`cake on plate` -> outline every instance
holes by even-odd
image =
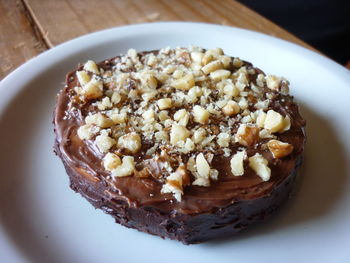
[[[165,238],[178,240],[186,244],[202,242],[210,239],[232,235],[254,223],[265,220],[285,202],[292,192],[298,168],[301,164],[305,141],[304,127],[305,123],[299,112],[298,106],[289,94],[289,82],[284,78],[266,74],[248,62],[227,55],[219,48],[205,50],[199,47],[178,48],[141,52],[131,49],[125,54],[97,63],[89,60],[67,75],[65,87],[59,93],[54,114],[55,152],[61,159],[69,176],[71,188],[82,195],[94,206],[113,216],[118,224]]]

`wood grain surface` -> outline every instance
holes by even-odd
[[[0,79],[25,61],[47,49],[73,38],[92,32],[108,28],[130,24],[161,21],[196,21],[233,26],[252,30],[275,36],[298,44],[313,50],[313,48],[294,36],[250,9],[233,0],[108,0],[19,0],[15,1],[9,0],[0,0],[0,47],[2,51],[0,55]]]
[[[35,30],[26,14],[24,7],[20,1],[0,0],[0,75],[0,79],[22,64],[29,59],[46,50],[45,46],[36,36]]]

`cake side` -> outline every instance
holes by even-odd
[[[219,237],[228,237],[237,233],[251,225],[264,221],[270,217],[285,203],[292,193],[295,183],[299,167],[302,161],[300,157],[294,171],[282,182],[273,189],[268,195],[252,200],[235,202],[224,207],[216,207],[211,212],[194,214],[170,213],[161,211],[155,207],[149,206],[136,208],[130,207],[125,200],[110,199],[104,193],[109,189],[103,186],[99,183],[92,184],[80,173],[70,167],[68,163],[63,162],[70,181],[70,187],[76,192],[80,194],[92,204],[96,209],[100,209],[114,218],[116,222],[124,226],[135,229],[150,234],[183,242],[185,244],[190,244],[199,243]],[[60,155],[56,142],[55,146],[56,152]]]

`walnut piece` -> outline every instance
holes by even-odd
[[[239,95],[239,89],[232,84],[231,83],[226,85],[225,85],[223,90],[224,94],[228,95],[232,97],[237,97],[235,96]]]
[[[281,79],[273,75],[269,75],[265,77],[267,87],[272,90],[279,90],[279,86],[280,86]]]
[[[196,105],[193,107],[193,111],[194,121],[201,124],[207,124],[209,121],[210,113],[202,107],[198,105]]]
[[[85,119],[86,124],[93,124],[101,128],[106,128],[110,127],[114,124],[113,120],[112,120],[106,116],[99,112],[97,113],[92,115],[88,115]]]
[[[277,140],[271,140],[266,144],[273,155],[274,158],[282,158],[290,154],[293,150],[293,145]]]
[[[194,78],[192,74],[189,74],[179,79],[173,81],[170,85],[170,86],[180,90],[186,91],[193,87],[195,83]]]
[[[107,153],[103,159],[103,163],[105,170],[110,171],[111,171],[115,170],[118,166],[122,164],[121,160],[119,156],[113,153],[109,153],[111,152]]]
[[[107,133],[102,133],[96,137],[95,142],[100,151],[104,153],[107,153],[112,146],[116,144],[116,140],[110,137],[109,137]]]
[[[86,71],[77,71],[76,74],[77,77],[79,82],[81,85],[81,86],[85,85],[89,82],[91,78],[90,77],[87,73]]]
[[[265,121],[266,117],[267,114],[264,112],[265,111],[259,110],[257,114],[256,123],[259,128],[263,128],[264,126]]]
[[[240,124],[240,125],[235,136],[235,141],[239,143],[244,146],[251,146],[255,144],[259,141],[259,128],[255,126],[251,125],[244,124]]]
[[[227,132],[223,132],[219,134],[218,134],[217,138],[217,142],[220,147],[228,147],[231,140],[231,138],[230,134],[226,133]]]
[[[82,94],[85,98],[89,100],[92,99],[97,99],[102,97],[103,95],[103,85],[101,81],[94,78],[93,78],[86,84],[82,86]]]
[[[266,115],[264,123],[264,128],[270,130],[272,134],[273,133],[277,132],[283,129],[283,116],[279,113],[273,110],[269,110]]]
[[[176,124],[172,126],[170,134],[170,142],[172,145],[176,145],[179,141],[185,141],[190,135],[190,133],[185,126],[181,125],[178,125]]]
[[[190,180],[189,176],[185,167],[183,166],[179,166],[175,172],[170,174],[166,179],[166,183],[162,186],[161,193],[172,193],[177,201],[181,201],[183,193],[183,186],[185,186],[189,184]]]
[[[91,131],[92,125],[90,124],[86,124],[84,125],[79,127],[77,131],[77,134],[80,139],[83,140],[91,139],[92,138],[94,134]]]
[[[208,74],[219,69],[223,69],[224,67],[223,63],[221,61],[217,60],[213,61],[207,64],[203,67],[202,66],[202,71],[206,74]]]
[[[279,133],[282,133],[289,130],[291,126],[291,121],[289,116],[287,115],[283,120],[283,126],[279,131]]]
[[[244,161],[247,157],[246,151],[244,150],[242,151],[240,151],[233,155],[233,156],[230,161],[231,169],[232,174],[235,176],[242,176],[244,173]]]
[[[95,62],[91,60],[88,60],[84,65],[84,70],[89,71],[96,74],[100,74],[100,72]]]
[[[200,128],[196,130],[195,130],[193,134],[192,139],[195,143],[199,143],[203,141],[207,134],[206,130],[204,128]]]
[[[232,73],[228,70],[223,69],[219,69],[219,70],[214,71],[210,73],[210,78],[215,81],[224,80],[222,79],[227,79],[231,74]]]
[[[201,153],[196,156],[196,166],[199,177],[203,178],[209,181],[210,167],[208,163],[203,154],[204,153]],[[198,181],[196,184],[194,180],[194,185],[198,185]],[[205,186],[207,186],[206,185],[202,185]],[[207,184],[207,182],[205,183]]]
[[[178,124],[183,126],[187,126],[189,119],[189,113],[184,109],[180,109],[182,110],[178,110],[174,115],[174,120],[178,122]]]
[[[268,166],[268,162],[261,154],[257,153],[254,156],[250,157],[249,158],[249,165],[257,174],[263,181],[268,181],[270,178],[271,174],[271,170]]]
[[[163,110],[168,109],[172,107],[172,100],[169,98],[162,98],[164,99],[159,99],[157,102],[157,104],[160,110]]]
[[[140,150],[141,146],[141,138],[139,134],[135,132],[131,132],[120,137],[117,144],[118,148],[125,149],[126,149],[128,153],[136,153]]]
[[[114,124],[121,124],[126,122],[127,118],[127,114],[125,112],[121,113],[120,113],[115,112],[110,115],[110,119],[112,120]]]
[[[120,177],[129,176],[133,174],[135,169],[134,157],[130,156],[124,156],[122,159],[122,164],[116,167],[112,172],[112,176],[116,177]]]
[[[231,101],[227,101],[229,102],[222,108],[222,110],[224,114],[224,115],[229,116],[235,115],[235,114],[239,113],[240,109],[240,108],[237,102],[236,102],[232,100]]]
[[[155,114],[153,109],[149,109],[143,113],[142,116],[144,120],[144,122],[148,123],[150,122],[154,122],[155,120]]]

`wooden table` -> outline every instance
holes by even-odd
[[[233,0],[109,0],[0,0],[0,80],[21,64],[42,52],[70,39],[92,32],[108,28],[130,24],[160,21],[194,21],[228,25],[252,30],[275,36],[293,42],[310,49],[315,50],[299,39],[250,9]]]

